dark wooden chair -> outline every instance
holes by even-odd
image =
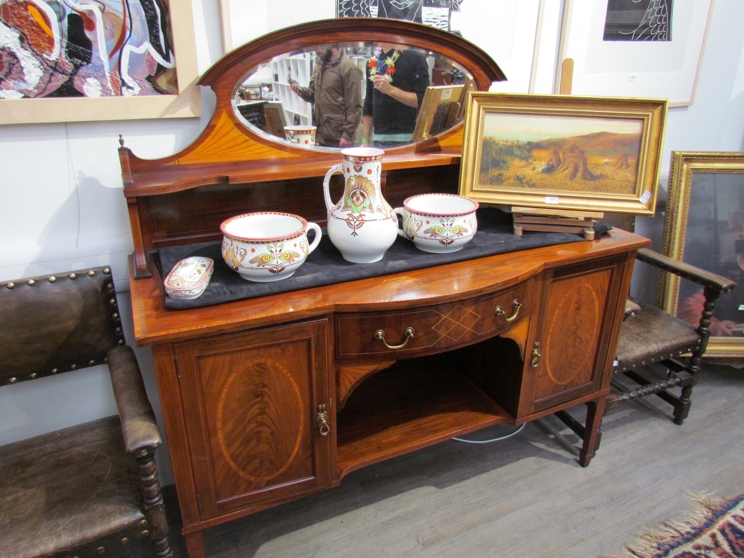
[[[134,352],[125,342],[110,268],[102,267],[54,276],[37,277],[0,284],[0,382],[1,386],[69,372],[93,365],[108,364],[119,414],[0,447],[0,555],[8,558],[115,556],[173,556],[154,454],[162,442]]]
[[[636,258],[661,270],[694,282],[702,287],[705,301],[696,327],[648,303],[629,300],[620,333],[612,383],[612,391],[608,398],[606,410],[613,409],[621,404],[650,395],[656,395],[671,405],[674,423],[682,424],[689,414],[692,390],[699,378],[701,360],[706,351],[710,332],[710,326],[716,301],[723,294],[732,290],[736,285],[733,281],[647,249],[640,249]],[[583,439],[585,428],[566,411],[561,411],[555,415]]]

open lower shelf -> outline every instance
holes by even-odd
[[[369,378],[357,388],[337,417],[337,456],[339,475],[449,439],[489,426],[511,421],[510,416],[467,378],[452,367],[442,366],[445,361],[440,354],[432,357],[401,361]]]

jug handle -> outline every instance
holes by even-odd
[[[313,222],[309,222],[307,226],[307,231],[312,230],[315,232],[315,236],[312,242],[309,246],[308,251],[308,255],[313,252],[320,242],[322,237],[322,232],[321,227],[317,224]]]
[[[393,209],[393,213],[401,217],[401,223],[404,227],[405,223],[405,216],[404,211],[406,210],[402,207],[398,207]],[[410,240],[405,233],[404,228],[397,227],[398,235],[402,237]],[[397,224],[397,219],[396,222]]]
[[[323,183],[323,187],[325,202],[328,211],[330,211],[334,205],[331,200],[330,195],[329,188],[329,184],[331,177],[334,173],[338,173],[342,172],[343,164],[337,164],[330,168],[326,174]]]

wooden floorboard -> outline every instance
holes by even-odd
[[[669,406],[656,398],[624,405],[605,416],[601,446],[590,467],[584,469],[577,464],[578,438],[553,416],[529,424],[513,437],[489,444],[468,444],[450,441],[349,474],[339,487],[207,531],[205,547],[209,558],[299,558],[456,557],[595,558],[618,551],[638,533],[668,519],[683,519],[689,511],[689,494],[711,493],[724,498],[744,493],[744,403],[744,370],[706,363],[701,381],[694,391],[690,416],[682,427],[671,423]],[[515,428],[503,425],[473,434],[471,438],[495,437],[509,433]],[[174,523],[178,521],[172,487],[167,487],[166,495]],[[185,556],[181,537],[174,535],[177,556]]]

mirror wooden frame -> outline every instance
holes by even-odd
[[[268,34],[231,52],[210,68],[199,81],[198,85],[211,87],[217,97],[216,110],[204,133],[213,133],[216,128],[231,125],[237,128],[249,141],[274,148],[287,154],[285,158],[291,153],[304,158],[312,157],[315,152],[304,150],[300,151],[278,138],[265,137],[247,128],[234,114],[233,103],[235,90],[250,72],[274,57],[293,51],[315,47],[320,44],[371,41],[404,44],[411,47],[437,52],[458,64],[471,75],[478,90],[487,91],[494,81],[504,81],[506,77],[497,65],[484,51],[454,34],[423,25],[395,20],[382,20],[374,18],[348,18],[312,22],[279,30]],[[182,152],[178,158],[180,163],[204,162],[199,153]],[[242,160],[254,158],[247,148],[247,144],[242,146],[239,157],[235,151],[224,153],[225,160],[230,157]],[[443,140],[462,132],[463,127],[459,126],[441,136]],[[407,146],[389,151],[421,151],[415,147]],[[254,154],[261,159],[265,156],[258,150]],[[328,156],[319,151],[316,156]]]

